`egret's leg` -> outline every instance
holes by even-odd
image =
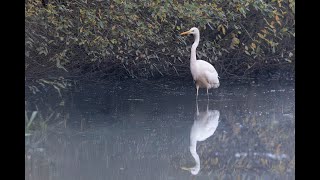
[[[209,99],[208,89],[208,87],[207,90],[207,97],[209,101]]]

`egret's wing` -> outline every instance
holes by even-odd
[[[197,60],[197,64],[198,64],[200,69],[201,69],[202,72],[207,71],[211,72],[212,73],[217,73],[216,69],[209,63],[207,61],[201,60]]]
[[[218,74],[216,72],[212,72],[206,71],[204,73],[206,78],[210,85],[211,84],[219,84]]]

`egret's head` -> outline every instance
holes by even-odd
[[[187,34],[199,35],[199,29],[195,27],[192,28],[188,31],[180,33],[180,35],[189,35]]]

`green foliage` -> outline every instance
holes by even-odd
[[[55,1],[49,1],[47,8],[42,7],[41,2],[37,0],[28,0],[25,7],[26,23],[26,72],[27,76],[43,77],[47,73],[54,75],[66,73],[70,75],[82,76],[100,71],[113,76],[122,76],[128,74],[133,77],[148,77],[158,75],[185,75],[189,73],[189,65],[191,38],[180,37],[179,33],[195,26],[199,28],[201,33],[200,45],[198,49],[198,58],[208,61],[214,64],[221,75],[226,77],[232,75],[248,75],[257,69],[272,65],[293,64],[295,47],[294,43],[295,31],[295,2],[291,0],[238,0],[228,1],[220,0],[178,1],[154,0],[156,1],[141,0],[137,2],[120,0],[108,1],[84,0],[73,0],[62,3]],[[85,67],[91,67],[91,72]]]

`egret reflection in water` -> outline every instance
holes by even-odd
[[[198,154],[196,150],[198,140],[199,141],[204,141],[208,138],[213,135],[217,128],[219,123],[220,112],[217,110],[209,110],[209,101],[207,101],[207,106],[206,111],[200,112],[199,113],[198,103],[196,100],[196,116],[193,124],[190,131],[190,150],[191,154],[195,160],[196,165],[195,166],[190,168],[186,167],[180,167],[184,170],[187,170],[191,172],[191,174],[196,175],[199,173],[200,169],[200,159]]]

